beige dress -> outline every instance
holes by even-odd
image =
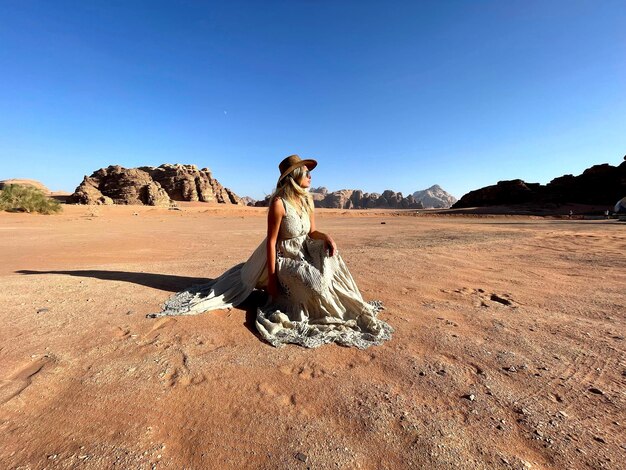
[[[257,309],[256,327],[262,337],[275,347],[288,343],[295,343],[310,348],[333,342],[346,346],[354,346],[363,349],[390,339],[393,332],[392,327],[376,317],[382,306],[378,301],[365,302],[343,260],[338,252],[330,257],[323,241],[309,238],[310,223],[309,214],[305,210],[301,214],[288,202],[283,200],[285,214],[281,222],[277,243],[276,273],[281,287],[281,294],[275,299],[269,298],[267,303]],[[177,294],[167,301],[162,312],[148,316],[183,315],[199,313],[204,311],[231,307],[240,303],[256,288],[265,288],[267,284],[267,257],[265,239],[246,262],[235,266],[210,283],[193,287]]]

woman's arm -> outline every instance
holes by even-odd
[[[270,203],[268,215],[267,242],[267,259],[268,281],[268,292],[270,296],[275,297],[279,294],[278,282],[276,274],[276,244],[281,221],[285,214],[285,210],[281,200],[277,197],[274,197]]]
[[[330,256],[333,256],[337,249],[334,240],[328,235],[324,233],[320,232],[316,230],[314,211],[311,211],[310,216],[310,226],[309,237],[315,239],[324,240],[329,251]]]

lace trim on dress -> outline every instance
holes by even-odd
[[[292,321],[285,313],[278,311],[264,311],[259,309],[257,317],[257,328],[263,338],[275,347],[281,347],[287,344],[296,344],[309,348],[316,348],[326,344],[335,343],[342,346],[363,349],[373,346],[380,345],[391,339],[394,329],[388,324],[376,318],[379,311],[384,309],[381,301],[375,300],[366,304],[372,309],[355,320],[350,320],[343,322],[324,324],[313,323],[306,321]],[[271,327],[269,329],[263,328],[267,326]],[[259,328],[259,323],[263,326]]]

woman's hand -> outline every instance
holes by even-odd
[[[329,235],[325,234],[324,235],[324,240],[330,256],[333,256],[337,250],[336,244],[335,243],[333,239]]]
[[[310,212],[310,226],[309,237],[313,239],[322,240],[324,241],[326,249],[328,250],[330,256],[332,256],[336,253],[337,249],[336,245],[333,239],[328,235],[324,233],[320,232],[316,230],[314,212]]]
[[[274,274],[269,276],[268,283],[267,291],[270,296],[274,299],[278,297],[280,294],[280,289],[279,284],[277,278],[278,277]]]

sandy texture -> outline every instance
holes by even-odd
[[[291,345],[277,350],[260,340],[253,327],[255,298],[241,308],[180,318],[146,319],[174,292],[193,283],[216,276],[235,263],[245,260],[265,235],[265,209],[188,205],[179,211],[147,207],[66,207],[63,214],[51,216],[0,213],[0,365],[0,468],[364,468],[619,468],[626,459],[626,260],[626,225],[615,221],[548,220],[525,217],[399,216],[389,212],[318,211],[318,227],[332,234],[366,299],[382,299],[388,309],[380,315],[397,329],[391,342],[363,351],[330,345],[312,351]]]

